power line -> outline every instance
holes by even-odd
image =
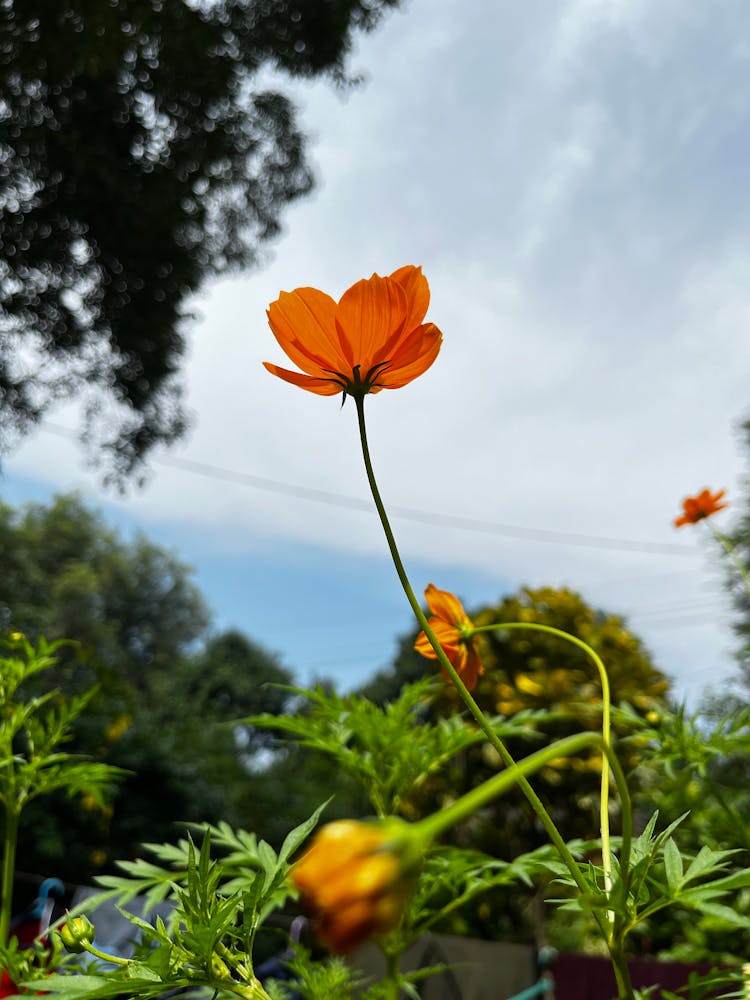
[[[635,540],[505,524],[470,517],[440,513],[396,505],[388,507],[392,517],[443,527],[449,527],[481,534],[491,534],[522,540],[581,547],[677,556],[695,556],[697,550],[686,545]],[[335,492],[306,487],[194,460],[167,456],[153,458],[154,464],[175,468],[208,478],[250,487],[259,490],[337,507],[374,513],[375,509],[372,501]],[[42,430],[74,440],[76,436],[72,430],[44,420],[41,425]]]

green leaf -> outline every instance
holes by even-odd
[[[683,879],[683,863],[681,853],[671,836],[665,843],[663,852],[665,869],[667,884],[672,895],[677,895]]]
[[[279,853],[278,858],[280,862],[286,862],[289,858],[304,841],[317,824],[321,814],[332,799],[329,798],[305,821],[294,829],[286,836]]]
[[[708,915],[716,917],[736,926],[744,928],[750,928],[750,917],[740,914],[729,906],[713,902],[697,900],[694,905],[694,908]]]
[[[715,851],[704,845],[689,865],[685,873],[683,882],[686,884],[725,866],[727,858],[736,853],[736,851]],[[750,880],[750,870],[747,875]]]

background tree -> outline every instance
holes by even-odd
[[[724,867],[727,877],[747,867],[750,848],[750,706],[733,697],[713,698],[691,714],[684,706],[663,714],[636,737],[643,756],[638,771],[636,810],[645,819],[657,811],[661,828],[678,821],[677,840],[687,857],[709,850],[725,852]],[[677,909],[655,914],[635,931],[634,942],[647,951],[686,961],[720,961],[728,965],[742,965],[747,945],[747,932],[750,919],[750,895],[742,890],[732,902],[732,907],[697,913]]]
[[[142,841],[174,838],[179,822],[223,819],[240,824],[255,820],[260,810],[248,811],[248,767],[267,743],[267,735],[227,724],[245,715],[283,710],[290,696],[272,685],[291,683],[291,675],[274,656],[238,632],[210,635],[208,610],[187,569],[174,555],[139,536],[127,543],[75,496],[58,497],[50,506],[32,505],[19,512],[0,506],[0,541],[4,570],[0,578],[0,623],[28,635],[71,638],[76,645],[62,648],[52,683],[69,699],[97,682],[100,690],[77,724],[71,749],[132,771],[108,806],[84,798],[83,807],[62,798],[35,808],[18,860],[27,871],[50,872],[79,882],[119,857],[128,857]],[[262,771],[253,779],[257,787],[262,780]]]
[[[726,557],[726,553],[722,551],[727,588],[732,598],[735,610],[734,629],[738,639],[738,645],[735,653],[744,687],[750,692],[750,594],[746,583],[732,561]],[[727,537],[738,559],[746,568],[750,567],[750,465],[743,480],[744,494],[737,503],[732,503],[733,525],[727,533]],[[746,455],[750,458],[750,418],[741,426],[741,433],[746,449]]]
[[[713,520],[698,528],[716,535],[714,550],[721,557],[727,588],[735,608],[734,628],[738,641],[735,653],[739,669],[738,684],[707,690],[699,709],[691,715],[683,706],[659,722],[648,738],[652,754],[641,767],[642,810],[657,810],[665,823],[684,817],[680,828],[681,842],[697,853],[704,845],[715,850],[734,850],[729,866],[733,870],[747,865],[750,848],[750,732],[750,600],[747,584],[721,541],[727,542],[742,565],[750,567],[750,480],[745,477],[744,496],[730,502],[733,519],[726,531]],[[747,927],[729,928],[725,922],[710,916],[673,912],[663,920],[654,920],[641,930],[650,948],[687,960],[705,960],[708,956],[719,957],[728,964],[739,962],[746,949]],[[745,892],[733,905],[739,921],[750,914],[750,899]],[[741,428],[745,443],[750,446],[750,419]]]
[[[155,444],[175,440],[186,428],[177,376],[184,349],[185,301],[207,277],[254,263],[261,244],[278,231],[281,208],[310,189],[312,178],[294,105],[270,80],[269,70],[295,77],[327,76],[346,84],[346,61],[355,31],[369,31],[398,0],[224,0],[188,3],[183,0],[62,0],[4,0],[0,5],[0,85],[3,127],[0,142],[0,204],[3,218],[0,245],[0,450],[6,450],[37,421],[52,402],[82,392],[87,403],[89,443],[109,465],[110,475],[120,479],[133,470]],[[107,406],[107,421],[92,422],[92,415]],[[102,427],[114,428],[114,436],[102,438]]]

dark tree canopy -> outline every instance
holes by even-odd
[[[178,375],[184,349],[185,300],[208,276],[253,264],[261,244],[278,231],[282,207],[311,189],[312,179],[293,103],[275,87],[255,79],[263,69],[307,78],[325,74],[342,83],[354,32],[372,30],[386,9],[398,6],[401,0],[65,0],[0,0],[0,452],[6,450],[38,420],[53,400],[85,392],[89,445],[103,451],[110,478],[121,480],[137,468],[154,444],[173,441],[186,429]]]

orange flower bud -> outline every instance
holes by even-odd
[[[401,920],[406,900],[421,862],[421,840],[412,835],[409,826],[400,820],[390,819],[378,822],[336,821],[324,826],[316,836],[310,848],[294,866],[291,879],[300,892],[303,903],[315,914],[317,936],[333,953],[346,954],[373,935],[386,933],[396,927]]]
[[[425,598],[432,616],[429,620],[429,624],[445,654],[469,692],[475,689],[479,676],[484,673],[477,647],[477,640],[473,633],[474,626],[457,597],[450,592],[439,589],[430,583],[425,591]],[[432,659],[437,659],[437,654],[423,630],[417,638],[414,648],[422,656]]]

